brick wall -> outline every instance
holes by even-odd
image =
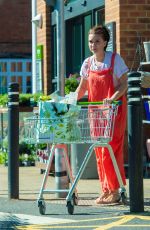
[[[31,1],[29,0],[0,0],[0,29],[1,27],[0,34],[0,55],[2,56],[4,55],[17,53],[20,54],[27,53],[31,54],[31,49],[32,51],[31,44]]]
[[[143,41],[147,41],[150,40],[150,0],[124,0],[118,1],[120,0],[105,0],[105,19],[106,23],[114,21],[116,22],[116,45],[117,49],[116,51],[121,54],[129,68],[129,69],[136,70],[139,66],[140,62],[139,51],[137,52],[136,53],[139,37],[141,41],[141,48],[142,56],[145,57],[145,55],[143,47]],[[124,157],[126,164],[128,161],[128,155],[127,151],[128,147],[127,136],[127,132],[126,130],[126,135],[124,146]]]
[[[121,54],[125,60],[129,68],[133,67],[133,70],[136,70],[139,65],[140,60],[139,53],[139,52],[135,54],[137,48],[137,44],[140,36],[141,42],[141,51],[144,52],[143,47],[143,41],[147,41],[150,40],[150,31],[149,33],[150,27],[150,0],[120,0],[122,1],[116,0],[105,0],[105,17],[106,23],[113,21],[116,21],[116,34],[117,52]],[[141,55],[145,57],[145,54],[144,53]],[[134,59],[134,64],[133,62]]]
[[[44,0],[38,0],[37,3],[37,14],[42,13],[43,23],[42,29],[38,28],[37,29],[37,44],[42,45],[43,45],[43,59],[44,57],[43,66],[43,86],[44,92],[45,94],[49,94],[51,91],[51,72],[50,55],[50,36],[51,38],[50,31],[50,9],[46,4]]]

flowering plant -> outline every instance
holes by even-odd
[[[73,74],[70,74],[68,78],[66,78],[65,83],[65,94],[69,94],[71,92],[75,92],[75,91],[77,88],[79,84],[80,80],[80,75],[77,73]]]

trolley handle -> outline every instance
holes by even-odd
[[[103,103],[103,101],[98,101],[100,102],[97,101],[95,102],[77,102],[78,105],[86,106],[89,105],[102,105]],[[118,101],[114,101],[110,104],[121,105],[122,103],[122,101],[120,100]]]

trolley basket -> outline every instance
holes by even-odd
[[[78,182],[81,177],[84,170],[88,162],[95,147],[104,147],[108,148],[114,167],[118,180],[120,187],[120,192],[123,204],[127,203],[126,202],[126,193],[115,157],[112,148],[109,143],[112,140],[113,136],[115,120],[120,102],[116,102],[112,104],[105,104],[98,102],[92,102],[90,103],[84,102],[79,105],[82,105],[81,109],[71,113],[61,114],[52,118],[45,118],[38,115],[25,119],[25,138],[26,142],[31,143],[48,143],[52,144],[52,145],[47,164],[46,170],[40,192],[38,200],[38,204],[39,210],[41,214],[45,214],[46,206],[43,197],[43,193],[52,192],[52,190],[44,190],[46,183],[52,160],[54,153],[56,144],[71,144],[76,143],[81,144],[87,143],[91,144],[91,145],[85,157],[75,178],[73,180],[71,169],[67,158],[67,154],[64,155],[68,172],[69,177],[71,182],[71,186],[69,190],[66,199],[67,205],[67,209],[69,214],[73,214],[74,210],[74,205],[77,205],[76,187]]]

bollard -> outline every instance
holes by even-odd
[[[142,104],[141,89],[140,85],[141,81],[141,74],[138,72],[131,72],[129,73],[128,74],[128,139],[129,161],[129,184],[130,206],[130,211],[133,212],[143,212],[144,210],[143,188],[143,164],[142,143]]]
[[[8,195],[10,199],[18,199],[19,197],[19,87],[18,83],[12,83],[9,85],[8,92]]]
[[[63,151],[66,151],[62,148],[55,148],[55,181],[56,189],[60,191],[62,188],[62,190],[69,189],[69,181],[66,169],[66,167]],[[55,195],[57,195],[57,198],[66,198],[67,194],[67,192],[59,192]]]

